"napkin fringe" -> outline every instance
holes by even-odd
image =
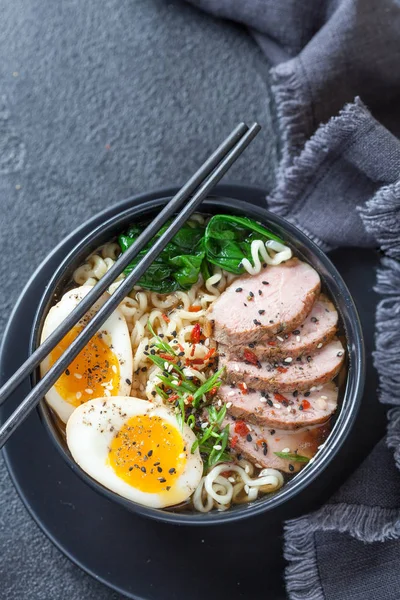
[[[381,262],[382,269],[378,269],[376,291],[384,298],[378,303],[376,315],[376,349],[373,354],[374,358],[374,364],[378,372],[380,380],[379,392],[380,400],[383,404],[400,405],[400,373],[398,369],[398,358],[400,354],[400,264],[396,259],[400,259],[400,180],[390,185],[382,187],[366,205],[359,210],[367,231],[374,234],[381,248],[387,255]],[[396,464],[400,470],[400,409],[393,409],[388,412],[388,423],[387,444],[393,450]]]
[[[348,137],[352,136],[356,131],[365,127],[370,127],[371,116],[368,110],[360,99],[356,97],[353,103],[346,104],[337,117],[333,117],[325,124],[320,126],[311,138],[304,143],[306,126],[309,117],[305,116],[305,111],[310,108],[300,100],[301,94],[297,94],[297,84],[295,74],[284,70],[288,62],[273,71],[274,89],[276,100],[278,117],[283,138],[282,156],[277,178],[277,184],[272,194],[268,198],[268,204],[270,209],[293,223],[325,251],[332,249],[329,245],[307,229],[297,220],[296,215],[297,208],[303,202],[303,191],[308,189],[317,171],[322,165],[328,152],[332,152],[343,145]]]
[[[308,96],[303,98],[303,89],[298,74],[298,70],[301,63],[296,59],[292,59],[271,69],[271,82],[275,100],[282,147],[281,152],[282,152],[281,159],[278,171],[278,176],[283,174],[293,161],[294,157],[299,154],[309,136],[308,131],[313,121],[313,119]]]
[[[349,534],[353,537],[363,542],[381,542],[400,538],[400,510],[358,505],[350,505],[342,503],[334,505],[326,505],[316,512],[300,518],[288,521],[285,526],[285,534],[284,557],[289,563],[285,571],[286,586],[292,600],[325,600],[318,568],[315,540],[315,533],[322,530]]]

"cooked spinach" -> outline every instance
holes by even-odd
[[[239,217],[228,215],[214,215],[206,226],[194,221],[185,224],[172,239],[138,282],[143,288],[165,294],[180,290],[186,290],[196,283],[200,272],[205,280],[212,275],[212,265],[216,265],[229,272],[240,275],[244,270],[241,264],[243,258],[251,259],[251,241],[260,239],[264,241],[272,239],[283,243],[281,239],[256,222],[246,217]],[[122,252],[126,251],[133,243],[144,229],[145,224],[131,225],[125,234],[121,234],[118,239]],[[154,243],[153,239],[138,255],[125,270],[125,274],[129,274]],[[158,233],[154,239],[158,239],[171,223],[169,221]]]
[[[190,289],[193,284],[197,282],[204,257],[204,227],[195,221],[190,224],[185,224],[172,239],[138,282],[143,288],[165,294],[178,290]],[[122,252],[126,251],[134,242],[146,225],[132,225],[125,234],[121,234],[118,239]],[[136,257],[125,270],[125,274],[129,274],[154,243],[152,240]],[[159,238],[169,225],[170,221],[157,234],[154,239]]]
[[[281,239],[256,222],[246,217],[239,217],[227,215],[215,215],[209,222],[206,228],[205,237],[205,248],[207,260],[211,263],[216,265],[229,272],[237,274],[241,274],[244,270],[241,264],[243,258],[251,259],[251,245],[252,241],[257,240],[267,241],[269,238],[283,243]]]

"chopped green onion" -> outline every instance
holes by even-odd
[[[305,463],[309,462],[310,458],[294,453],[278,452],[274,452],[275,455],[281,458],[287,459],[292,461],[295,462],[300,462]]]

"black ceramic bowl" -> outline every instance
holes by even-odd
[[[132,511],[157,520],[180,524],[193,525],[217,524],[236,521],[272,510],[293,498],[306,488],[329,464],[344,442],[353,424],[359,406],[364,384],[364,351],[363,338],[359,318],[353,301],[347,288],[338,272],[326,255],[304,234],[288,222],[262,208],[235,199],[215,196],[208,199],[202,204],[202,211],[209,214],[222,213],[245,215],[261,222],[287,242],[300,257],[310,264],[319,272],[324,285],[340,313],[341,322],[347,345],[347,379],[340,384],[340,406],[329,438],[314,460],[274,495],[262,497],[252,503],[234,506],[225,512],[213,512],[205,514],[186,511],[178,512],[168,509],[155,509],[143,506],[123,498],[98,483],[84,472],[73,460],[63,437],[55,423],[54,416],[43,399],[38,409],[45,428],[59,451],[72,470],[96,491]],[[33,326],[31,338],[31,353],[38,345],[43,324],[49,309],[61,295],[75,268],[81,264],[90,253],[125,229],[129,223],[150,219],[170,198],[165,198],[132,206],[124,204],[120,213],[110,218],[105,213],[104,221],[80,242],[61,264],[48,283],[39,304]]]

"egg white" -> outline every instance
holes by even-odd
[[[196,439],[192,430],[185,424],[181,432],[175,415],[164,406],[155,405],[148,401],[132,397],[106,397],[91,400],[80,406],[73,412],[67,424],[66,430],[68,447],[75,461],[87,474],[110,490],[128,499],[143,505],[158,508],[179,504],[189,498],[200,482],[203,471],[203,466],[198,448],[192,455],[191,448]],[[141,415],[158,416],[177,430],[184,442],[186,463],[183,471],[171,486],[170,492],[156,493],[150,493],[139,490],[120,478],[109,463],[108,457],[110,443],[126,421],[135,416]]]
[[[123,396],[130,394],[131,386],[127,381],[132,381],[133,355],[129,332],[126,320],[121,310],[117,308],[102,326],[101,331],[105,333],[104,340],[108,339],[113,347],[112,351],[117,358],[119,364],[120,380],[118,390],[111,392]],[[89,286],[82,286],[73,289],[64,294],[59,302],[51,308],[45,319],[41,337],[41,344],[75,308],[86,294],[93,288]],[[47,402],[57,414],[65,424],[76,407],[64,399],[53,386],[45,396]],[[104,293],[87,314],[85,320],[92,318],[111,295]],[[52,366],[49,355],[39,366],[42,378]]]

